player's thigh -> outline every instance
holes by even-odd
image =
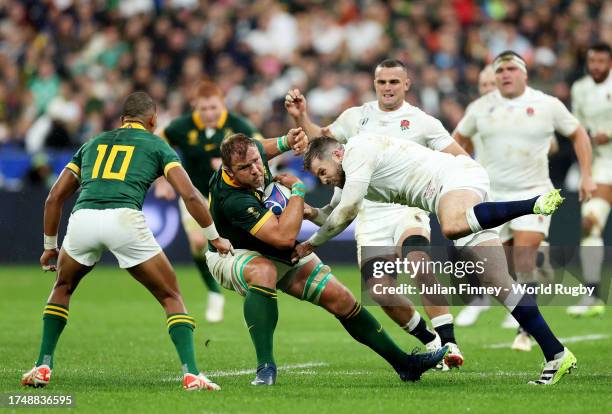
[[[72,294],[83,277],[93,269],[93,266],[87,266],[80,263],[74,259],[66,252],[64,248],[61,248],[59,254],[57,264],[57,274],[54,289],[65,287],[67,294]]]
[[[105,210],[80,209],[72,213],[69,219],[66,235],[62,244],[62,248],[70,258],[84,266],[88,267],[92,267],[100,260],[101,256],[105,249],[103,241],[103,232],[102,228],[105,218]]]
[[[330,267],[325,265],[316,255],[312,254],[306,257],[310,259],[302,264],[298,263],[285,278],[282,289],[286,293],[301,300],[305,300],[322,307],[331,313],[338,316],[348,313],[352,308],[356,301],[351,292],[334,276]]]
[[[145,262],[163,251],[155,239],[153,234],[147,225],[144,214],[140,211],[132,209],[120,208],[121,209],[104,210],[104,225],[101,231],[101,240],[116,258],[120,267],[125,269],[130,268]]]
[[[483,196],[474,190],[466,189],[459,189],[446,192],[441,196],[437,212],[438,219],[442,228],[443,233],[447,234],[459,229],[469,228],[466,215],[466,211],[476,205],[483,201]]]
[[[250,285],[258,285],[271,288],[275,288],[286,274],[291,270],[292,265],[271,259],[263,256],[259,252],[245,249],[235,249],[233,255],[221,255],[216,252],[206,252],[207,263],[213,277],[220,285],[229,290],[233,290],[245,297]]]

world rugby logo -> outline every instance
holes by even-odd
[[[278,183],[274,182],[267,186],[264,192],[264,199],[263,203],[266,208],[271,211],[276,215],[280,215],[288,203],[288,201],[291,196],[290,190],[284,186]]]

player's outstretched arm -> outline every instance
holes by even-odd
[[[185,203],[187,209],[191,215],[203,229],[206,237],[221,254],[226,254],[233,251],[230,241],[220,237],[217,231],[205,201],[202,195],[193,185],[187,173],[182,166],[176,166],[168,171],[166,178],[171,185],[178,193]]]
[[[44,270],[55,270],[55,266],[50,264],[51,260],[56,258],[58,254],[57,249],[57,236],[63,205],[68,198],[74,194],[80,185],[79,180],[73,171],[65,168],[60,175],[51,189],[45,202],[44,211],[44,251],[40,261]]]
[[[341,194],[341,198],[339,203],[329,215],[319,230],[310,237],[308,243],[314,247],[320,246],[340,233],[355,219],[357,215],[362,202],[367,192],[368,183],[356,181],[346,183]]]
[[[308,139],[302,128],[291,128],[287,134],[281,137],[265,139],[261,141],[266,155],[269,160],[277,156],[286,151],[293,150],[295,155],[300,155],[304,153],[308,145]]]
[[[254,235],[256,237],[266,243],[278,249],[284,250],[293,249],[303,220],[304,208],[304,198],[305,186],[297,177],[287,174],[280,174],[273,179],[292,190],[287,206],[279,216],[272,215],[266,222]]]
[[[287,92],[285,99],[285,107],[288,113],[292,118],[297,126],[302,128],[305,132],[308,138],[311,140],[317,137],[324,136],[334,137],[329,129],[325,127],[322,127],[314,123],[309,117],[307,109],[306,99],[302,94],[299,89],[294,89]]]
[[[580,202],[590,199],[592,193],[596,190],[596,186],[592,178],[591,164],[592,160],[592,149],[588,135],[583,127],[579,126],[568,138],[572,140],[575,152],[579,163],[581,175],[581,181],[579,197]]]
[[[323,207],[319,208],[312,208],[313,212],[311,216],[307,218],[310,221],[319,226],[323,225],[333,210],[337,207],[340,202],[342,195],[342,189],[334,186],[334,193],[329,203]]]

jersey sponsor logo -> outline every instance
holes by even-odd
[[[198,143],[199,132],[198,131],[194,129],[195,130],[190,130],[187,135],[189,145],[197,145]]]
[[[204,150],[208,152],[214,150],[217,146],[217,144],[207,144],[205,145],[204,146]]]
[[[255,207],[250,207],[246,210],[248,214],[252,215],[255,219],[260,219],[258,218],[262,215],[261,214]]]
[[[400,121],[400,127],[402,131],[409,129],[410,125],[410,121],[405,119],[404,119]]]
[[[529,107],[526,110],[526,114],[531,117],[532,116],[533,116],[535,112],[534,109],[535,108]]]

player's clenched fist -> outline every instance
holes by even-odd
[[[305,113],[306,109],[306,102],[305,98],[298,89],[292,89],[294,90],[289,90],[285,97],[285,107],[290,116],[296,118],[301,116]]]
[[[308,138],[302,128],[298,127],[298,128],[291,128],[287,134],[288,144],[292,149],[295,155],[300,155],[304,153],[307,148],[308,144]]]

